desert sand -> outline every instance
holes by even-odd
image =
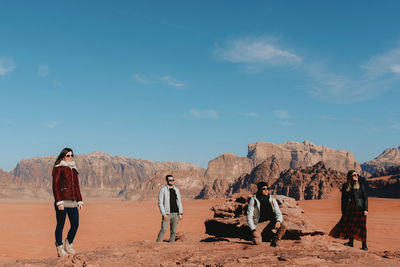
[[[193,266],[202,261],[206,262],[213,258],[218,262],[217,256],[203,255],[221,249],[219,261],[227,261],[227,254],[234,258],[234,262],[240,265],[258,253],[262,253],[265,249],[256,248],[248,242],[239,240],[230,240],[208,243],[199,241],[209,237],[205,233],[204,221],[213,216],[210,207],[225,200],[208,200],[184,201],[184,218],[178,225],[178,242],[171,244],[166,243],[158,244],[154,241],[159,230],[161,217],[155,202],[88,201],[80,214],[80,225],[74,244],[75,248],[79,253],[74,262],[93,260],[94,263],[99,255],[110,253],[122,261],[109,262],[110,266],[124,264],[121,255],[126,255],[130,253],[136,257],[138,251],[147,251],[147,263],[162,263],[164,258],[166,262],[173,263],[177,260],[193,260]],[[370,198],[370,210],[367,222],[369,252],[360,251],[360,242],[355,243],[356,248],[348,248],[342,245],[345,241],[326,237],[308,237],[301,241],[283,240],[280,246],[280,254],[272,250],[268,250],[277,262],[285,250],[287,263],[301,263],[303,258],[305,264],[318,264],[305,259],[311,254],[304,249],[308,246],[316,251],[318,245],[321,249],[321,255],[326,255],[325,263],[337,257],[338,251],[345,251],[345,255],[358,255],[360,265],[366,263],[370,266],[385,265],[394,266],[400,262],[400,257],[396,251],[400,251],[400,200]],[[11,266],[17,262],[30,264],[35,263],[45,266],[58,265],[54,243],[55,214],[52,204],[47,202],[22,202],[0,201],[0,265],[7,265]],[[315,225],[328,232],[340,218],[340,199],[302,201],[298,202]],[[395,262],[387,262],[381,257],[386,249],[394,253]],[[141,257],[143,265],[146,265],[146,257]],[[347,264],[345,256],[339,264]],[[65,233],[70,225],[66,224]],[[233,252],[240,249],[239,254]],[[153,252],[156,258],[151,258]],[[168,231],[164,239],[168,238]],[[99,264],[94,266],[108,266]],[[294,251],[289,256],[289,251]],[[300,248],[304,248],[301,253]]]

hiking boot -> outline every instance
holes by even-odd
[[[64,243],[65,243],[65,249],[66,253],[71,254],[76,254],[76,252],[73,248],[73,244],[72,243],[70,244],[67,238]]]
[[[367,251],[368,251],[368,248],[366,242],[362,242],[362,248],[360,249]]]
[[[350,247],[351,247],[355,246],[353,244],[353,240],[351,240],[343,244]]]
[[[63,245],[59,245],[61,246],[56,246],[57,251],[57,255],[58,257],[62,257],[67,255],[67,252],[65,250]]]

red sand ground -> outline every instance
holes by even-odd
[[[105,202],[95,201],[87,201],[84,208],[80,214],[80,227],[74,245],[77,251],[89,251],[99,247],[116,244],[123,242],[147,240],[155,240],[160,227],[161,217],[158,210],[156,202],[125,202],[109,201]],[[15,259],[28,258],[35,259],[54,257],[55,253],[54,241],[55,213],[51,203],[20,203],[2,201],[0,205],[0,259]],[[394,250],[400,250],[400,200],[370,198],[370,211],[367,222],[368,234],[368,244],[371,251]],[[205,236],[204,221],[213,216],[210,207],[225,200],[184,201],[184,218],[178,226],[178,232],[194,233],[198,236]],[[299,203],[313,223],[328,232],[340,218],[339,199],[305,201],[300,201]],[[66,230],[70,226],[66,224]],[[356,242],[356,246],[362,245]],[[167,231],[165,238],[169,235]]]

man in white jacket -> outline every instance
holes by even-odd
[[[258,192],[250,198],[247,213],[247,221],[249,226],[252,231],[253,235],[253,243],[259,245],[262,241],[262,237],[266,237],[267,239],[271,238],[271,246],[276,247],[279,239],[285,234],[286,228],[282,221],[283,221],[282,214],[280,210],[276,200],[269,194],[268,188],[268,184],[264,182],[257,183]]]
[[[166,178],[167,185],[161,188],[159,192],[158,199],[158,204],[162,217],[161,225],[161,229],[159,233],[157,238],[157,242],[161,242],[166,231],[168,227],[168,223],[170,222],[170,237],[169,242],[173,242],[175,241],[177,225],[179,219],[183,219],[183,211],[180,193],[178,188],[174,186],[174,177],[171,175],[167,175]]]

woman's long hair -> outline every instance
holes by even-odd
[[[67,147],[63,149],[60,153],[55,162],[53,166],[53,171],[54,169],[54,167],[60,163],[65,157],[67,153],[72,152],[73,155],[73,150],[71,148],[67,148]]]
[[[354,179],[352,177],[353,173],[358,173],[354,170],[350,170],[347,174],[346,191],[349,192],[350,190],[350,189],[354,188],[354,185],[359,183],[358,181],[354,181]]]

